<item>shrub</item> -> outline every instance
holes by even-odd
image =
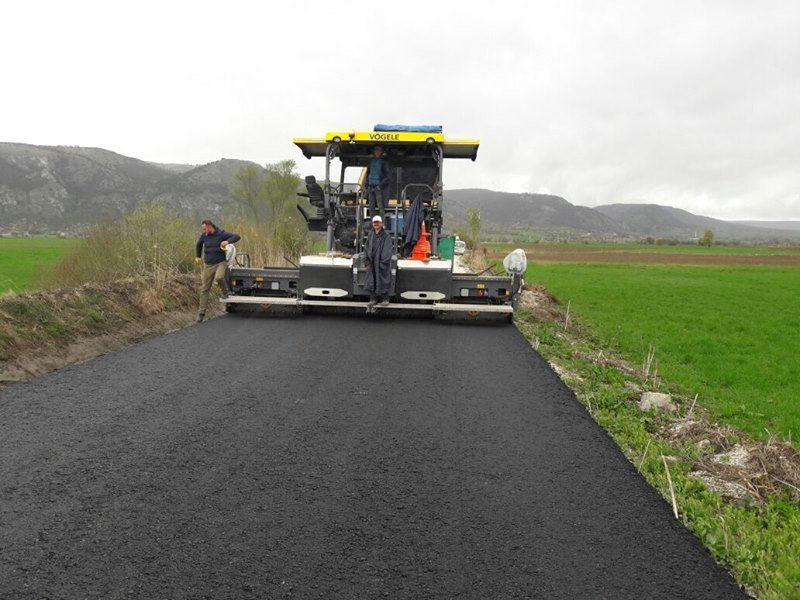
[[[168,274],[194,271],[194,253],[199,231],[198,226],[187,217],[172,213],[160,205],[153,204],[145,207],[119,220],[94,227],[87,236],[62,256],[44,283],[51,288],[77,287],[86,283],[103,283],[131,277],[145,277],[153,279],[160,288]],[[226,219],[223,225],[227,231],[239,234],[242,238],[236,245],[238,253],[249,255],[251,264],[255,267],[287,265],[289,261],[294,261],[310,247],[310,235],[302,222],[287,208],[277,224],[275,235],[269,231],[267,225],[243,217]]]
[[[102,224],[95,227],[77,245],[66,252],[56,264],[46,283],[50,287],[75,287],[89,282],[98,283],[136,276],[151,276],[162,270],[179,272],[190,270],[193,263],[194,245],[197,238],[195,227],[188,219],[170,212],[160,205],[151,204],[138,210],[132,214],[117,221]]]

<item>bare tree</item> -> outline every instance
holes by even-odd
[[[239,205],[242,212],[248,217],[252,218],[255,223],[260,223],[263,212],[263,188],[265,183],[263,170],[259,166],[252,164],[248,164],[238,169],[234,175],[234,181],[232,191],[232,195]]]

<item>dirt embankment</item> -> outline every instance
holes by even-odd
[[[152,278],[126,279],[107,284],[88,284],[78,288],[19,294],[0,295],[0,385],[22,381],[111,352],[146,338],[162,334],[189,325],[195,317],[198,299],[196,276],[182,274],[170,274]]]

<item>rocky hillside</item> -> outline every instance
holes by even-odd
[[[53,147],[0,143],[0,233],[10,231],[44,231],[79,230],[104,219],[117,217],[149,202],[157,202],[195,217],[218,214],[231,200],[230,190],[233,174],[245,161],[225,159],[204,165],[159,165],[120,155],[105,149],[57,146]]]
[[[196,219],[219,216],[232,201],[230,192],[235,171],[249,162],[225,158],[205,165],[158,164],[127,157],[104,149],[0,143],[0,234],[12,232],[78,232],[95,223],[127,213],[146,203],[156,202]],[[481,189],[459,189],[445,192],[445,221],[449,228],[466,222],[468,210],[473,207],[481,212],[484,231],[492,233],[519,231],[549,237],[608,239],[674,238],[688,241],[710,227],[719,240],[762,241],[800,241],[800,230],[789,221],[784,228],[780,222],[758,223],[729,222],[696,215],[672,207],[641,204],[616,204],[591,208],[575,205],[561,197],[552,195],[507,193]]]

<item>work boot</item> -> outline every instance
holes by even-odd
[[[373,307],[377,305],[378,303],[378,298],[375,296],[371,296],[369,301],[367,305],[369,307]]]
[[[388,297],[383,297],[380,302],[380,306],[385,307],[389,306],[390,303]]]
[[[203,312],[199,312],[197,316],[195,322],[197,323],[202,323],[205,317],[205,313]]]

